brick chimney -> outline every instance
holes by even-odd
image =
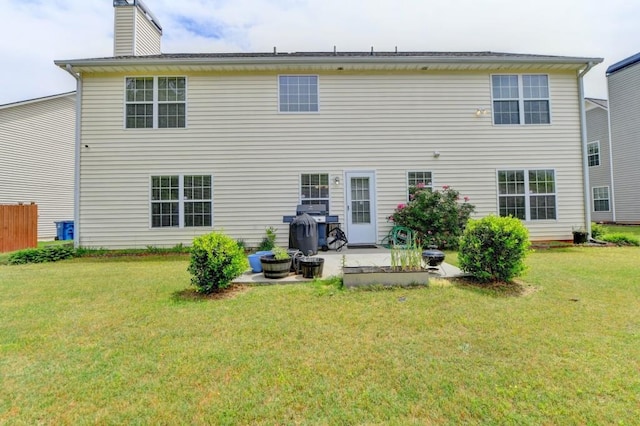
[[[114,56],[128,56],[157,55],[161,53],[160,44],[161,44],[162,28],[159,22],[146,6],[139,0],[114,0]]]

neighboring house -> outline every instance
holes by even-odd
[[[611,146],[609,135],[608,101],[602,99],[586,98],[585,101],[587,132],[587,145],[591,206],[591,220],[595,222],[613,222],[613,205],[612,201],[613,193],[612,189]]]
[[[640,224],[640,188],[638,184],[640,180],[640,53],[639,53],[610,66],[607,70],[607,75],[609,98],[610,133],[612,149],[613,188],[613,220],[618,223],[627,224]]]
[[[393,225],[386,220],[399,203],[405,203],[408,185],[421,182],[438,189],[448,184],[470,198],[478,217],[494,213],[521,217],[535,240],[571,240],[574,226],[589,226],[586,180],[586,133],[582,125],[582,75],[603,59],[496,53],[358,52],[205,54],[161,54],[159,46],[162,30],[157,20],[137,1],[115,1],[115,57],[55,61],[57,65],[78,79],[80,116],[79,163],[76,221],[76,244],[95,247],[124,247],[167,246],[191,242],[192,238],[217,228],[256,247],[269,226],[276,227],[279,244],[286,244],[290,226],[282,221],[285,215],[294,215],[297,204],[328,203],[330,214],[338,216],[351,243],[379,243]]]
[[[74,149],[76,114],[76,100],[75,91],[41,98],[0,105],[0,204],[30,203],[35,202],[38,206],[38,240],[52,240],[56,235],[55,221],[74,220]]]

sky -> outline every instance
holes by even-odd
[[[272,52],[275,46],[279,52],[308,51],[356,51],[393,51],[396,47],[400,51],[485,51],[604,58],[604,62],[591,70],[584,79],[586,97],[607,98],[606,73],[607,66],[640,52],[640,0],[533,0],[528,2],[512,0],[151,0],[143,1],[163,26],[162,53]],[[53,60],[105,57],[113,56],[113,0],[0,0],[0,14],[3,24],[0,28],[0,82],[0,105],[75,90],[75,79],[53,64]]]

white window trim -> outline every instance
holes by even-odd
[[[601,147],[599,139],[598,141],[594,141],[590,142],[587,143],[587,163],[589,168],[594,167],[600,167],[602,164]],[[590,157],[589,150],[589,145],[593,145],[591,144],[597,144],[598,152],[598,164],[593,166],[589,165],[589,155]]]
[[[289,73],[285,74],[278,74],[276,79],[277,87],[277,110],[279,114],[291,115],[306,114],[319,114],[321,110],[320,81],[320,76],[317,74],[302,74]],[[317,100],[318,107],[318,111],[281,111],[280,98],[280,77],[296,77],[294,76],[303,77],[316,77],[317,81],[317,94],[318,102]]]
[[[611,194],[610,187],[608,186],[598,186],[596,187],[592,187],[592,211],[595,213],[604,213],[611,212]],[[606,188],[607,190],[607,196],[606,200],[608,201],[608,206],[609,206],[608,210],[596,210],[595,207],[595,202],[605,200],[604,198],[595,199],[595,191],[596,189],[600,189],[602,188]]]
[[[491,98],[492,125],[497,127],[542,126],[549,126],[553,124],[553,120],[551,94],[551,79],[548,74],[542,73],[496,73],[490,75],[489,79]],[[513,101],[516,99],[498,98],[494,98],[493,93],[493,76],[517,76],[518,80],[518,99],[520,123],[516,124],[496,124],[494,114],[494,101],[505,101],[509,100]],[[548,98],[525,99],[528,100],[545,100],[548,102],[549,110],[549,123],[525,123],[524,100],[525,102],[524,94],[523,76],[547,76],[549,96]]]
[[[409,182],[409,177],[410,173],[430,173],[431,175],[431,184],[429,185],[425,185],[425,188],[430,188],[433,192],[434,184],[434,172],[430,170],[408,170],[406,173],[406,187],[407,201],[411,201],[409,199],[409,190],[411,186]]]
[[[150,75],[142,75],[138,76],[126,75],[123,79],[123,100],[124,104],[123,109],[123,129],[128,131],[151,130],[149,129],[160,130],[180,130],[188,128],[188,78],[184,75],[158,75],[154,76]],[[159,105],[162,103],[158,101],[158,77],[167,78],[185,78],[185,98],[184,102],[185,108],[185,127],[172,127],[160,128],[158,127]],[[130,105],[127,101],[127,85],[126,83],[128,78],[153,78],[153,102],[152,100],[153,115],[152,119],[153,123],[151,128],[131,128],[127,127],[127,105]],[[162,102],[163,104],[172,103],[181,103],[179,102]]]
[[[520,195],[525,197],[525,217],[524,222],[530,223],[553,222],[558,222],[560,214],[558,207],[558,200],[559,196],[558,185],[558,179],[557,170],[553,168],[541,166],[539,167],[503,167],[499,169],[496,169],[495,175],[496,181],[496,193],[497,197],[496,211],[498,216],[500,216],[500,200],[501,196],[500,192],[499,171],[524,171],[525,183],[525,194],[508,194],[511,195]],[[555,219],[531,219],[530,204],[530,197],[538,195],[555,195],[555,204],[554,206],[556,214]],[[533,171],[535,170],[552,170],[554,174],[554,181],[555,191],[553,194],[549,193],[543,194],[531,193],[529,190],[529,171]]]
[[[309,200],[302,198],[302,175],[327,175],[328,179],[328,195],[326,199],[328,204],[326,205],[327,211],[331,211],[331,174],[327,172],[323,171],[308,171],[299,173],[298,178],[298,192],[299,204],[303,204],[303,201]],[[318,200],[324,200],[324,198],[310,198],[310,200]]]
[[[150,230],[187,229],[210,229],[214,227],[214,175],[209,172],[202,173],[194,172],[192,173],[154,173],[148,175],[148,222]],[[152,177],[162,177],[164,176],[178,176],[178,200],[163,200],[157,202],[178,202],[179,223],[178,227],[153,227],[152,224],[153,219],[152,210],[152,205],[154,202],[152,198],[153,192]],[[187,227],[184,225],[185,221],[184,208],[185,201],[207,202],[211,202],[211,226],[199,226]],[[211,200],[186,200],[184,197],[184,176],[211,176]]]

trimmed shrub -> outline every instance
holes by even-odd
[[[397,225],[409,228],[416,232],[416,239],[424,247],[434,245],[442,249],[456,249],[461,235],[471,214],[476,208],[468,202],[469,198],[465,196],[461,202],[459,192],[446,185],[441,191],[433,191],[422,184],[410,187],[410,201],[406,204],[402,203],[398,205],[389,219]]]
[[[36,263],[53,262],[74,257],[75,253],[73,246],[69,245],[56,245],[40,248],[33,248],[20,250],[10,254],[8,258],[8,264],[15,265],[21,264]]]
[[[528,231],[519,219],[511,217],[500,217],[492,215],[478,220],[470,220],[461,238],[458,259],[461,269],[470,274],[480,282],[501,281],[509,282],[525,270],[524,259],[530,245]]]
[[[640,240],[631,236],[621,233],[613,233],[611,234],[607,234],[601,237],[602,240],[608,242],[615,244],[619,246],[640,246]]]
[[[250,266],[243,250],[236,241],[220,232],[213,232],[194,239],[191,251],[190,263],[188,270],[192,275],[191,283],[196,287],[198,292],[206,294],[213,293],[229,287],[232,280],[242,274]]]

